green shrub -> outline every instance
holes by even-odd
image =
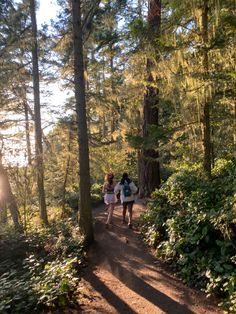
[[[236,164],[234,160],[219,160],[216,163],[213,173],[213,177],[210,182],[201,172],[197,166],[196,169],[183,169],[171,176],[163,185],[159,191],[155,191],[152,196],[153,200],[148,211],[143,216],[141,220],[142,231],[145,241],[156,248],[158,256],[170,262],[178,274],[187,284],[203,288],[209,295],[213,294],[222,298],[222,305],[227,308],[228,313],[235,313],[236,273],[235,268],[236,260],[235,256],[236,252],[236,186],[235,182],[236,174]]]
[[[78,193],[74,192],[68,192],[66,195],[66,201],[69,207],[73,209],[74,211],[78,211],[79,197]]]
[[[94,183],[91,187],[91,197],[92,203],[96,203],[95,204],[102,201],[103,200],[102,195],[102,189],[103,185],[102,184]]]
[[[79,229],[76,223],[72,219],[62,221],[49,228],[43,228],[37,231],[33,230],[26,235],[10,234],[5,234],[1,235],[0,250],[5,251],[0,256],[0,313],[21,313],[42,312],[54,308],[58,309],[71,306],[77,304],[77,285],[80,278],[79,271],[83,265],[83,254],[82,241]]]

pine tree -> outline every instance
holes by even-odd
[[[37,171],[37,179],[39,198],[40,216],[44,224],[48,224],[48,220],[46,206],[44,184],[44,171],[43,156],[42,133],[41,122],[40,99],[39,74],[38,63],[38,53],[37,30],[36,16],[35,5],[35,0],[30,0],[30,10],[32,26],[32,51],[33,73],[33,79],[34,101],[35,127],[35,148]]]
[[[83,47],[81,16],[81,4],[80,0],[73,0],[72,3],[73,31],[74,57],[74,78],[75,90],[76,108],[78,128],[79,154],[79,165],[80,187],[79,200],[80,218],[79,223],[85,238],[84,240],[86,247],[93,242],[93,236],[92,213],[91,207],[90,186],[89,156],[88,140],[87,123],[86,110],[85,87],[84,70]]]
[[[154,62],[148,57],[146,66],[147,72],[147,82],[146,91],[144,99],[144,112],[143,116],[144,122],[143,132],[144,142],[144,146],[141,157],[140,164],[140,176],[139,174],[140,182],[140,196],[149,196],[154,189],[159,187],[161,182],[160,171],[159,155],[158,148],[145,147],[145,143],[150,135],[150,130],[151,126],[159,127],[159,89],[157,79],[153,74],[152,69],[153,71]],[[148,22],[152,33],[156,40],[160,37],[161,19],[161,0],[149,1],[148,16]],[[158,56],[155,56],[155,61],[158,62]],[[158,143],[156,146],[158,147]]]

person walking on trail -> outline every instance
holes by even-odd
[[[106,224],[106,228],[108,228],[108,224],[112,224],[113,213],[115,205],[116,201],[117,203],[117,198],[115,193],[114,190],[116,184],[114,181],[114,177],[113,173],[108,173],[105,177],[105,179],[102,191],[104,195],[104,201],[107,206],[108,214]]]
[[[120,191],[120,198],[121,202],[123,205],[123,210],[122,214],[123,218],[122,223],[125,224],[126,222],[126,213],[128,208],[128,225],[131,230],[132,228],[132,218],[133,206],[135,198],[135,193],[137,193],[138,189],[134,183],[129,177],[127,173],[125,173],[127,172],[123,173],[121,181],[115,186],[115,190],[114,191],[117,195]]]

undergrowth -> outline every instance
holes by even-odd
[[[188,285],[197,287],[203,290],[209,295],[218,296],[222,301],[220,305],[225,309],[226,313],[236,313],[236,165],[235,161],[219,160],[216,164],[211,181],[204,177],[199,169],[184,169],[172,175],[159,190],[152,194],[153,202],[149,205],[149,209],[141,218],[142,233],[146,242],[156,248],[157,256],[163,259],[171,265],[182,279]]]
[[[44,228],[30,231],[27,235],[23,235],[12,232],[1,232],[0,239],[0,313],[44,313],[51,312],[56,309],[61,313],[63,309],[72,307],[78,304],[77,295],[77,286],[80,279],[79,272],[84,263],[83,258],[82,240],[77,223],[71,219],[59,222],[48,228]]]

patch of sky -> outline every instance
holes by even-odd
[[[44,135],[47,135],[53,128],[59,119],[69,112],[65,113],[65,105],[68,99],[73,95],[73,91],[70,91],[63,89],[63,83],[59,79],[46,83],[40,82],[40,93],[41,113],[42,127]],[[25,140],[22,140],[22,136],[18,136],[22,133],[24,139],[25,128],[22,116],[14,115],[12,119],[16,120],[14,126],[8,128],[4,131],[0,133],[4,141],[4,155],[5,159],[4,163],[9,163],[12,165],[18,165],[22,166],[27,164],[26,151],[26,145]],[[42,29],[44,24],[48,25],[49,33],[52,29],[51,22],[56,20],[60,7],[57,5],[56,0],[40,0],[37,9],[36,15],[37,19],[38,29]],[[27,97],[31,108],[33,108],[33,95],[31,92]],[[32,149],[34,146],[34,135],[32,132],[31,139]],[[16,5],[22,2],[15,0]],[[58,69],[56,69],[57,73]]]
[[[40,0],[39,3],[39,7],[37,11],[37,21],[40,27],[41,26],[44,24],[49,24],[51,20],[55,20],[57,16],[58,10],[59,12],[59,7],[57,4],[56,0],[49,0],[51,1],[45,0]]]
[[[43,127],[46,133],[50,131],[57,121],[61,116],[63,114],[64,106],[68,98],[72,96],[72,91],[68,91],[62,88],[63,82],[58,78],[56,82],[53,82],[45,84],[41,83],[40,85],[41,91],[42,119]],[[40,30],[46,23],[49,32],[54,32],[50,22],[56,21],[60,10],[60,6],[58,5],[56,0],[39,0],[39,6],[37,12],[37,23]],[[58,68],[54,70],[58,73]],[[47,111],[50,106],[50,112]]]

